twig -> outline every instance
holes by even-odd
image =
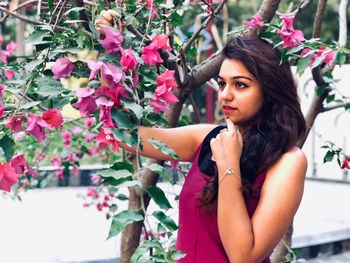
[[[320,111],[321,112],[325,112],[330,111],[335,109],[344,107],[349,106],[350,106],[350,102],[345,102],[347,103],[339,103],[339,104],[327,107],[323,107]]]
[[[311,5],[312,0],[305,0],[300,6],[293,11],[287,12],[286,13],[276,12],[277,15],[282,16],[286,15],[289,16],[295,16],[299,14],[309,7],[310,3]]]
[[[28,18],[25,16],[20,15],[14,12],[8,10],[2,7],[0,7],[0,11],[1,11],[5,12],[9,17],[9,15],[26,22],[29,23],[36,25],[45,25],[47,24],[39,21],[32,20]]]
[[[10,11],[14,12],[30,4],[37,2],[39,0],[30,0],[28,1],[24,3],[23,3],[16,8]],[[8,18],[9,14],[6,14],[1,20],[0,18],[0,23],[2,23]]]
[[[180,54],[184,54],[186,51],[186,50],[190,48],[190,47],[196,39],[202,30],[207,27],[208,22],[215,16],[219,13],[225,4],[226,4],[227,0],[223,0],[215,10],[209,15],[208,16],[204,22],[200,27],[191,37],[184,47],[180,49]]]

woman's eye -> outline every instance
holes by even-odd
[[[220,88],[224,88],[226,85],[226,83],[222,82],[218,82],[219,89]]]
[[[248,87],[245,83],[237,81],[235,85],[237,88],[242,89]]]

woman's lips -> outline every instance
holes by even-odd
[[[230,106],[223,106],[223,111],[225,115],[227,115],[231,114],[237,110],[238,109]]]

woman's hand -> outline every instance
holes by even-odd
[[[116,24],[118,28],[119,31],[122,32],[124,31],[125,25],[124,21],[118,21],[120,20],[117,15],[117,12],[113,10],[109,9],[110,10],[105,10],[101,11],[101,12],[98,19],[97,18],[95,22],[96,28],[100,34],[104,35],[104,31],[101,29],[106,26],[112,27]]]
[[[224,169],[228,165],[239,168],[240,158],[242,153],[243,145],[243,140],[241,135],[239,131],[230,119],[227,119],[227,129],[221,130],[219,134],[215,138],[211,139],[210,144],[213,158],[217,165],[218,169],[222,168]]]

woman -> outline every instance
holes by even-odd
[[[219,85],[218,102],[226,118],[227,126],[205,125],[195,125],[170,129],[158,128],[140,127],[139,132],[144,145],[141,154],[156,159],[170,160],[171,158],[153,147],[147,140],[152,137],[166,144],[175,151],[182,161],[189,161],[193,163],[180,194],[179,203],[179,226],[177,242],[177,249],[187,254],[180,262],[220,263],[229,262],[239,263],[260,262],[270,262],[268,258],[291,223],[302,198],[307,161],[303,151],[295,146],[298,139],[305,132],[305,122],[299,105],[296,86],[289,66],[284,64],[280,65],[280,52],[268,43],[257,38],[234,38],[228,42],[222,52],[224,58],[217,81]]]

